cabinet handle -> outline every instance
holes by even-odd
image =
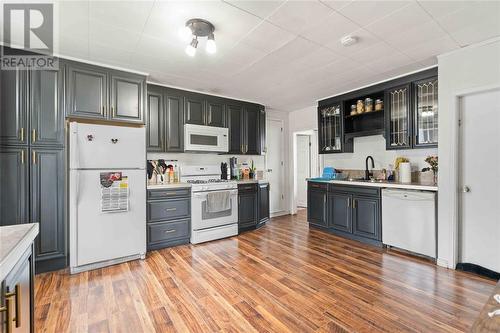
[[[105,106],[102,106],[102,112],[104,116],[105,113]]]
[[[176,195],[176,193],[174,192],[166,192],[162,194],[166,196],[167,195]]]
[[[353,208],[356,208],[356,201],[357,200],[353,199],[353,206],[352,204]]]
[[[24,141],[24,128],[20,128],[20,141]]]
[[[115,107],[111,106],[111,112],[113,116],[114,114],[114,108]]]
[[[36,155],[36,151],[32,151],[32,160],[33,164],[37,164]]]
[[[6,328],[6,333],[11,333],[12,331],[12,323],[13,321],[11,317],[12,313],[12,302],[10,298],[6,298],[6,304],[4,307],[0,307],[0,313],[5,312],[6,314],[6,320],[5,324]]]
[[[175,208],[167,208],[166,211],[175,211],[178,209],[174,207]]]
[[[347,207],[350,207],[350,199],[351,201],[350,196],[347,201]]]
[[[6,292],[5,297],[9,299],[10,298],[15,297],[15,307],[16,317],[12,320],[16,322],[16,328],[19,328],[21,325],[21,311],[22,313],[21,306],[21,291],[20,284],[16,284],[13,292]]]
[[[35,143],[36,141],[36,129],[32,129],[32,142]]]
[[[173,233],[177,231],[175,229],[171,229],[169,230],[165,230],[164,233],[167,234]]]
[[[24,164],[25,157],[24,156],[24,149],[22,149],[21,152],[21,164]]]

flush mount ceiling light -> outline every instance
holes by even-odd
[[[199,37],[207,37],[206,48],[206,52],[210,54],[216,53],[216,46],[214,34],[215,28],[213,24],[205,20],[197,18],[195,18],[187,21],[184,27],[180,30],[180,35],[182,39],[188,41],[190,38],[191,40],[190,44],[186,47],[185,52],[191,57],[195,56]]]
[[[358,39],[357,37],[349,35],[345,35],[347,36],[342,37],[340,41],[343,46],[347,46],[346,47],[354,44],[357,43]]]

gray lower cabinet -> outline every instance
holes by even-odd
[[[270,208],[269,199],[270,191],[270,187],[269,183],[262,183],[258,185],[258,219],[257,228],[262,226],[269,220],[270,214]]]
[[[180,189],[147,189],[147,247],[148,251],[189,243],[190,239],[191,198],[191,193],[189,188],[184,188]]]
[[[238,228],[240,232],[248,230],[255,229],[257,225],[258,221],[258,187],[256,183],[252,183],[248,184],[238,184]]]
[[[30,221],[39,223],[39,234],[35,241],[35,249],[37,272],[55,269],[65,266],[66,262],[65,229],[65,208],[65,178],[60,176],[65,174],[64,159],[65,161],[64,149],[32,148],[30,150],[30,203]]]
[[[307,216],[308,222],[314,225],[322,227],[328,227],[327,214],[327,185],[315,182],[308,182],[308,191],[307,195],[308,197],[307,204],[308,202]]]
[[[29,174],[28,149],[25,147],[0,147],[0,225],[30,223],[29,210],[29,199],[28,195],[29,191],[29,185],[28,178]]]
[[[320,227],[344,237],[376,245],[381,245],[381,208],[380,189],[371,187],[353,186],[330,184],[318,182],[308,182],[308,221],[311,225]]]
[[[28,143],[28,119],[27,106],[28,102],[27,93],[27,80],[28,72],[23,70],[0,70],[0,144],[7,144],[20,145]]]
[[[21,258],[0,284],[0,307],[5,307],[10,310],[0,312],[0,332],[25,333],[31,333],[35,331],[34,324],[34,275],[33,248],[31,245],[27,251],[23,254]]]

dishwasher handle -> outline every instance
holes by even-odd
[[[420,191],[396,190],[382,190],[382,199],[387,198],[391,198],[408,201],[431,201],[435,200],[435,193],[427,191],[427,192]]]

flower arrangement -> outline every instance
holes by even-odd
[[[425,160],[430,166],[431,167],[426,167],[422,169],[422,172],[431,171],[433,172],[434,178],[434,183],[437,183],[438,163],[438,156],[427,156]]]

